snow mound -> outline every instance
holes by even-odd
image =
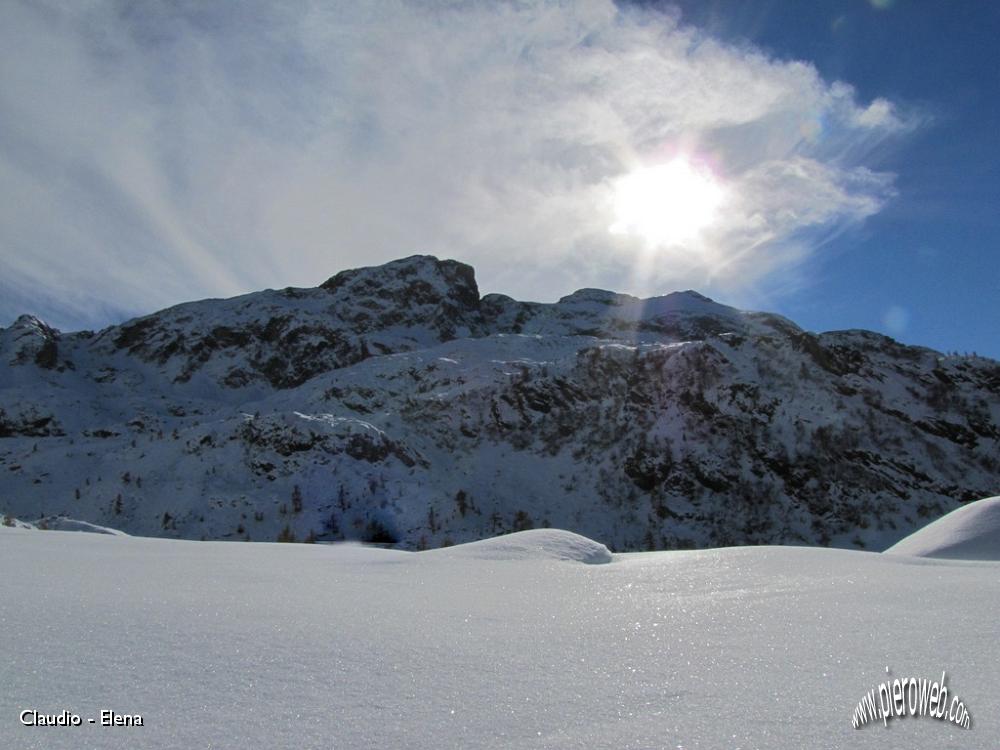
[[[0,530],[7,528],[26,529],[32,530],[37,529],[35,525],[11,516],[4,515],[0,515]]]
[[[612,554],[605,545],[580,535],[568,531],[555,529],[535,529],[426,552],[420,554],[456,558],[466,558],[492,560],[557,560],[579,562],[587,564],[602,564],[611,562]]]
[[[949,513],[910,535],[888,549],[886,553],[916,556],[970,560],[1000,560],[1000,495],[970,503]]]
[[[75,531],[118,536],[129,536],[124,532],[116,529],[62,516],[55,516],[51,517],[44,517],[30,524],[24,524],[24,528],[31,528],[41,530],[64,531]]]

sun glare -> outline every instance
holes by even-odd
[[[612,233],[638,235],[654,246],[679,245],[691,240],[715,221],[724,193],[723,188],[707,167],[698,167],[685,158],[679,157],[669,162],[636,170],[619,179],[615,185],[614,203],[615,223],[609,228]]]

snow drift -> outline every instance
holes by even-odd
[[[580,562],[587,564],[604,564],[611,561],[612,555],[605,545],[580,535],[568,531],[555,529],[535,529],[510,534],[499,537],[463,544],[453,547],[429,551],[423,554],[436,557],[466,558],[486,560],[556,560]]]
[[[28,522],[13,518],[9,519],[11,527],[32,530],[69,531],[76,531],[116,536],[129,536],[124,532],[113,528],[102,526],[85,521],[62,516],[43,517],[33,522]]]
[[[915,556],[971,560],[1000,560],[1000,495],[970,503],[938,519],[887,549],[886,553]]]

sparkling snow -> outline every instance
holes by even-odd
[[[554,530],[428,553],[412,553],[361,547],[200,542],[0,528],[0,627],[5,637],[0,668],[0,748],[784,748],[995,747],[1000,734],[997,617],[1000,611],[1000,564],[930,560],[843,550],[769,547],[615,555],[609,564],[583,565],[602,545]],[[897,676],[948,674],[949,686],[965,701],[974,720],[970,731],[921,717],[854,731],[851,714],[863,694],[886,678],[886,666]],[[96,716],[101,708],[143,715],[142,728],[22,727],[16,718],[23,708]]]

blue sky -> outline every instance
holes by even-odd
[[[0,6],[0,326],[29,311],[64,329],[95,328],[179,302],[270,287],[316,285],[340,269],[426,252],[472,263],[483,290],[548,301],[588,285],[647,296],[690,287],[737,306],[781,312],[812,331],[858,327],[884,331],[905,342],[1000,357],[995,331],[1000,312],[999,138],[1000,57],[990,49],[1000,29],[1000,10],[991,2],[748,1],[615,4],[605,0],[516,4],[473,3],[197,2],[13,2]]]
[[[876,167],[895,173],[898,195],[854,232],[833,241],[813,270],[813,288],[780,301],[780,310],[808,328],[856,327],[882,331],[908,342],[1000,358],[1000,113],[1000,55],[995,44],[1000,30],[1000,4],[988,1],[944,2],[901,0],[880,3],[819,0],[808,2],[682,1],[674,4],[687,20],[723,38],[749,41],[782,58],[809,60],[825,78],[846,80],[865,98],[881,96],[922,109],[927,121],[901,142],[880,154]]]

